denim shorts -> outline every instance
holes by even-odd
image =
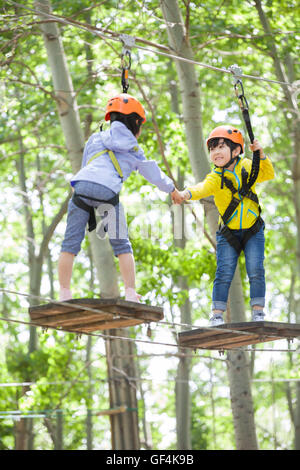
[[[214,282],[212,298],[212,309],[226,310],[229,289],[236,269],[238,259],[238,255],[235,249],[230,244],[222,234],[218,231],[216,234],[217,246],[217,268]],[[265,303],[265,292],[266,288],[265,283],[264,258],[264,246],[265,242],[264,233],[264,225],[260,230],[248,240],[244,250],[246,266],[250,287],[250,306],[256,305],[264,307]],[[234,235],[241,239],[243,234],[244,230],[233,230]]]
[[[107,234],[115,256],[125,253],[132,253],[132,247],[128,235],[128,231],[125,214],[121,202],[115,206],[105,203],[100,203],[89,198],[94,198],[107,201],[116,195],[111,189],[103,185],[86,181],[78,181],[73,185],[76,193],[86,196],[86,198],[82,198],[85,203],[96,208],[96,215],[100,216],[100,220],[97,225],[96,231],[98,238],[104,238]],[[68,207],[67,225],[61,251],[70,253],[77,255],[81,248],[81,244],[84,239],[89,218],[89,213],[75,205],[71,198]]]

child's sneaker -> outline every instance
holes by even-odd
[[[126,288],[125,291],[125,300],[135,302],[140,302],[141,295],[137,294],[134,288]]]
[[[252,320],[253,322],[264,321],[265,315],[263,311],[261,310],[253,310],[252,313]]]
[[[72,299],[72,294],[70,290],[71,289],[63,288],[64,287],[60,288],[60,292],[59,299],[60,302],[67,301]]]
[[[212,314],[214,315],[210,318],[210,322],[211,326],[217,326],[223,324],[224,324],[223,315],[222,313],[215,313],[217,314]]]

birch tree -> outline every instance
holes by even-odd
[[[202,180],[210,170],[204,147],[204,142],[202,130],[201,103],[198,81],[194,65],[176,59],[177,74],[179,78],[183,115],[183,121],[186,129],[187,143],[191,165],[196,181]],[[246,352],[228,352],[228,369],[230,384],[231,400],[235,431],[237,449],[257,449],[253,404],[251,390],[248,358]],[[171,0],[161,0],[160,2],[167,29],[170,47],[173,53],[184,58],[193,59],[193,52],[189,41],[188,32],[185,28],[183,19],[177,1]],[[230,292],[230,298],[231,322],[245,321],[244,299],[238,265],[237,267]],[[209,225],[212,235],[216,232],[218,215],[216,208],[210,202],[204,206]]]
[[[300,114],[298,104],[298,98],[300,90],[300,82],[296,80],[297,75],[296,66],[296,62],[288,51],[283,62],[281,55],[275,42],[272,35],[273,31],[269,20],[264,10],[261,0],[255,0],[255,6],[262,26],[267,37],[268,53],[271,57],[274,65],[274,70],[278,81],[289,83],[293,86],[281,85],[282,91],[284,96],[285,110],[284,115],[286,122],[287,129],[291,137],[293,153],[292,165],[291,169],[293,185],[293,199],[295,212],[296,226],[296,247],[295,266],[292,271],[296,276],[296,280],[290,282],[295,282],[298,287],[300,286],[300,150],[299,146],[300,138]],[[294,415],[295,445],[296,450],[300,450],[300,388],[298,385],[297,390],[297,402]],[[300,320],[299,302],[295,302],[296,312],[296,318],[299,323]]]
[[[57,25],[47,21],[51,12],[51,6],[49,0],[35,0],[35,7],[43,23],[41,27],[52,77],[59,118],[63,132],[73,172],[77,172],[80,167],[84,145],[84,140],[74,89],[69,71],[61,37]],[[118,277],[110,245],[108,239],[101,240],[96,236],[95,231],[89,235],[94,263],[96,267],[102,298],[115,298],[119,296]],[[122,370],[129,366],[132,370],[132,361],[129,350],[125,353],[130,341],[115,339],[108,339],[106,343],[108,358],[108,374],[110,386],[110,404],[112,408],[118,405],[126,405],[130,408],[136,409],[136,397],[132,395],[132,389],[124,382],[125,391],[128,386],[130,391],[121,398],[125,403],[116,402],[119,398],[115,392],[118,388],[115,376],[111,376],[113,372],[110,351],[114,347],[122,349],[124,358],[118,366]],[[124,422],[119,415],[112,416],[112,441],[114,449],[139,449],[139,439],[131,440],[132,435],[138,436],[138,427],[137,414],[131,413],[128,415],[133,416],[132,420],[128,419]],[[127,336],[126,330],[117,330],[112,333],[117,336]],[[116,440],[117,435],[122,437]]]

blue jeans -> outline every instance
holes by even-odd
[[[236,251],[228,242],[223,235],[218,232],[216,233],[217,247],[217,266],[212,295],[212,309],[216,309],[224,311],[226,310],[229,289],[235,272],[238,259],[238,255]],[[265,290],[264,251],[264,225],[259,231],[248,240],[244,250],[245,255],[246,267],[250,285],[250,306],[256,305],[264,307],[265,303]],[[233,230],[234,235],[241,240],[244,230]]]
[[[97,208],[97,213],[104,220],[97,225],[96,232],[99,238],[104,238],[108,234],[110,243],[113,249],[115,256],[125,253],[132,253],[132,247],[128,236],[128,232],[126,220],[123,208],[121,204],[114,206],[88,199],[90,197],[104,200],[108,200],[115,196],[115,193],[107,187],[96,183],[85,181],[77,181],[74,186],[77,193],[87,196],[87,198],[82,198],[85,203],[89,205]],[[81,248],[81,244],[85,236],[85,232],[89,217],[89,213],[75,205],[70,198],[68,209],[67,225],[61,251],[71,253],[77,255]]]

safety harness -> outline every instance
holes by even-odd
[[[131,49],[135,44],[135,38],[125,34],[119,35],[123,46],[121,58],[121,67],[122,71],[121,78],[123,93],[127,93],[129,86],[129,71],[131,67]],[[109,200],[103,200],[86,196],[86,195],[76,193],[76,190],[73,195],[72,200],[76,206],[88,212],[89,214],[88,229],[91,233],[96,227],[95,208],[87,204],[87,203],[81,199],[84,198],[96,201],[100,203],[104,203],[116,206],[119,202],[119,193]],[[111,160],[123,183],[123,173],[118,161],[113,151],[106,149],[97,153],[91,157],[87,163],[88,165],[95,159],[103,154],[108,153]],[[102,126],[100,126],[100,130],[102,131]]]
[[[261,213],[258,197],[251,189],[258,176],[260,165],[260,152],[258,150],[253,152],[251,171],[249,175],[245,168],[242,168],[242,183],[239,190],[235,188],[231,180],[230,180],[224,176],[224,170],[222,170],[221,179],[221,185],[225,184],[232,194],[232,200],[221,217],[223,223],[219,227],[219,231],[236,250],[238,254],[244,249],[249,239],[259,231],[264,224],[264,222],[260,215]],[[258,204],[259,214],[254,224],[249,228],[245,230],[241,241],[237,238],[227,224],[231,217],[245,197],[246,197]],[[228,68],[234,74],[234,88],[242,113],[251,144],[254,140],[254,136],[251,124],[247,100],[246,99],[242,82],[240,78],[242,74],[241,70],[238,66],[234,65]],[[239,84],[241,88],[241,93],[239,93],[238,86]]]
[[[108,200],[104,200],[91,197],[87,196],[88,195],[79,194],[75,191],[72,197],[72,200],[75,205],[89,213],[88,230],[90,232],[96,229],[96,225],[95,208],[87,204],[82,198],[88,199],[96,201],[100,203],[104,203],[109,204],[115,206],[119,203],[119,194],[117,194],[112,198]],[[91,157],[87,163],[88,166],[91,162],[95,159],[103,154],[108,153],[109,156],[114,166],[120,177],[123,183],[123,173],[118,161],[113,151],[106,149],[97,153]]]

